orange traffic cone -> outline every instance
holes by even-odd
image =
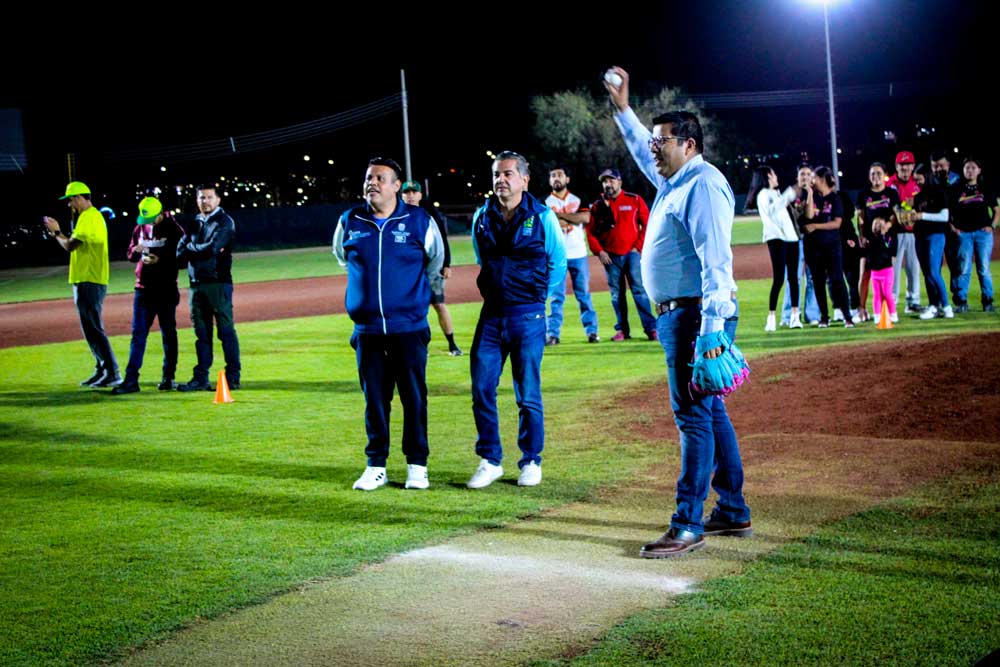
[[[213,403],[217,404],[222,403],[229,403],[234,402],[229,388],[227,379],[224,370],[220,370],[218,377],[216,391]]]
[[[877,329],[881,329],[885,330],[892,329],[893,325],[888,310],[887,301],[883,300],[882,303],[881,312]]]

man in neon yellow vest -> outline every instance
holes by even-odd
[[[82,331],[96,362],[95,373],[89,378],[80,385],[95,388],[108,388],[118,386],[122,381],[117,362],[104,329],[101,317],[103,301],[106,294],[109,277],[108,238],[106,223],[100,211],[92,205],[90,189],[83,183],[74,181],[68,184],[61,200],[65,200],[77,219],[70,236],[63,234],[58,221],[46,215],[44,222],[47,231],[70,255],[69,282],[73,287],[74,302],[79,314]]]

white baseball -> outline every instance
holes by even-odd
[[[609,70],[604,74],[604,80],[611,85],[615,87],[620,87],[623,82],[623,78],[616,72]]]

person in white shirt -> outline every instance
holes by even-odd
[[[574,295],[579,305],[581,321],[590,344],[599,342],[597,314],[593,306],[589,288],[588,246],[584,225],[589,222],[590,215],[586,207],[580,212],[581,199],[569,192],[567,187],[570,181],[569,171],[564,167],[558,165],[549,170],[549,182],[552,192],[544,202],[556,215],[562,230],[568,269],[572,283]],[[550,297],[550,313],[547,319],[546,345],[559,345],[566,291],[563,284]]]
[[[776,310],[778,299],[787,270],[791,303],[790,328],[802,328],[798,306],[798,285],[799,235],[787,208],[796,198],[796,191],[790,187],[780,194],[778,190],[778,178],[771,167],[764,165],[755,167],[747,200],[755,203],[763,225],[763,241],[768,247],[772,268],[772,284],[769,297],[769,311],[764,331],[771,332],[776,331]]]

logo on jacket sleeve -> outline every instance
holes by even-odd
[[[405,223],[400,222],[398,225],[397,230],[392,231],[393,236],[396,243],[406,243],[410,232],[405,231],[406,227]]]
[[[532,236],[533,231],[535,216],[532,216],[523,223],[523,227],[522,236]]]

